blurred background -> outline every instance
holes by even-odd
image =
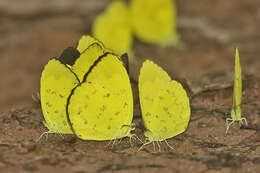
[[[172,47],[162,48],[158,46],[144,43],[135,39],[133,49],[135,57],[131,62],[130,71],[132,78],[137,80],[141,63],[146,59],[151,59],[161,66],[174,78],[184,78],[195,92],[197,85],[201,87],[215,83],[214,78],[223,76],[223,82],[232,82],[232,76],[234,61],[235,47],[239,47],[240,51],[240,58],[244,74],[253,74],[259,77],[260,71],[260,63],[259,59],[260,51],[260,0],[224,0],[212,1],[198,0],[194,1],[186,0],[176,0],[178,12],[178,30],[181,36],[181,44],[177,47]],[[0,0],[0,103],[0,112],[6,111],[12,108],[18,108],[32,105],[32,94],[39,92],[40,77],[42,69],[47,62],[49,58],[59,56],[63,49],[68,46],[74,46],[82,34],[89,34],[91,30],[91,25],[98,14],[103,11],[111,1],[109,0],[47,0]]]

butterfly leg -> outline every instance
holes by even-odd
[[[62,133],[58,132],[58,133],[60,136],[61,137],[64,139],[64,137]]]
[[[159,141],[156,141],[159,151],[160,153],[161,151],[161,147]]]
[[[126,137],[129,137],[129,142],[131,147],[133,147],[132,139],[134,139],[135,141],[136,135],[134,134],[128,133],[130,134]]]
[[[241,117],[240,122],[243,126],[243,119],[244,121],[246,126],[248,126],[248,124],[246,118],[242,118]]]
[[[120,144],[123,138],[120,138],[118,142],[118,144]]]
[[[230,118],[227,118],[226,121],[227,128],[226,129],[226,135],[228,132],[229,128],[234,122],[234,120]],[[228,122],[231,121],[230,123]]]
[[[117,140],[118,139],[114,139],[112,144],[111,149],[113,149],[116,144]]]
[[[48,139],[48,135],[49,133],[53,133],[54,132],[48,131],[43,133],[42,133],[38,139],[36,140],[37,144],[41,139],[42,137],[46,135],[46,142]]]
[[[106,147],[109,147],[111,143],[113,140],[110,140],[108,144],[107,143]]]
[[[156,150],[155,143],[153,142],[152,142],[154,153]]]
[[[135,134],[131,134],[130,137],[130,141],[132,137],[134,140],[139,140],[143,145],[144,142]]]
[[[174,150],[174,148],[168,144],[170,143],[167,142],[167,140],[164,140],[166,144],[170,149]]]
[[[149,144],[154,142],[152,141],[151,141],[144,143],[138,150],[138,152],[144,148],[144,146],[148,145]]]

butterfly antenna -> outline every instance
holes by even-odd
[[[145,146],[153,142],[154,141],[150,141],[145,143],[138,149],[138,152],[144,148],[144,146]]]
[[[227,118],[226,121],[226,127],[227,125],[226,132],[226,136],[230,127],[235,121],[230,118]],[[228,122],[231,121],[230,123]]]

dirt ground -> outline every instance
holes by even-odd
[[[110,1],[106,0],[99,1],[93,0],[78,1],[64,0],[54,0],[46,2],[45,0],[14,0],[10,1],[0,0],[0,95],[0,173],[18,172],[25,173],[37,172],[41,173],[64,172],[72,173],[117,172],[156,172],[191,172],[195,173],[214,172],[228,173],[239,172],[255,173],[260,172],[260,65],[259,57],[260,53],[260,0],[226,0],[210,1],[198,0],[194,1],[184,0],[177,0],[179,10],[178,27],[182,37],[182,44],[177,48],[162,48],[152,45],[145,44],[137,40],[134,45],[135,59],[131,61],[130,71],[132,79],[137,80],[142,61],[148,58],[153,60],[164,68],[175,79],[179,80],[191,90],[189,92],[192,110],[191,120],[186,132],[167,141],[175,150],[169,150],[166,146],[162,146],[163,152],[154,152],[152,145],[147,146],[144,150],[137,152],[141,144],[136,141],[131,148],[128,139],[124,139],[121,143],[112,149],[106,146],[109,142],[82,141],[71,135],[65,136],[50,134],[47,140],[36,141],[42,133],[47,131],[42,122],[43,118],[40,107],[32,98],[32,94],[39,92],[39,83],[41,71],[49,58],[56,56],[67,46],[74,45],[82,34],[89,33],[91,24],[96,15],[103,10]],[[243,70],[243,101],[242,108],[249,125],[240,127],[236,124],[230,127],[229,134],[225,136],[225,120],[229,115],[232,102],[232,83],[234,60],[234,49],[237,45],[240,49],[240,57]],[[135,132],[140,138],[144,139],[143,132],[144,128],[141,119],[137,100],[136,83],[133,83],[135,98],[135,106],[134,121],[137,125]]]

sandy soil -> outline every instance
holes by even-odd
[[[41,71],[50,57],[58,56],[65,46],[74,45],[82,34],[89,33],[91,24],[96,15],[111,1],[107,0],[100,1],[90,0],[76,2],[68,0],[52,0],[48,5],[42,0],[7,1],[1,0],[0,5],[0,62],[1,66],[0,73],[0,172],[6,173],[13,172],[50,172],[88,173],[97,172],[194,172],[246,172],[255,173],[260,171],[260,89],[260,63],[259,59],[260,51],[259,47],[260,43],[260,0],[228,0],[208,1],[200,0],[194,1],[178,0],[179,16],[179,27],[182,37],[182,43],[179,48],[161,48],[136,41],[134,47],[136,57],[131,63],[130,70],[132,79],[137,80],[142,61],[148,58],[153,60],[165,68],[174,79],[181,80],[183,84],[190,88],[190,95],[192,110],[191,122],[186,132],[168,141],[175,150],[170,150],[164,145],[162,146],[163,152],[154,152],[152,145],[137,153],[137,149],[142,145],[136,141],[131,148],[128,139],[124,139],[121,143],[112,149],[106,146],[108,142],[81,141],[72,135],[66,136],[50,134],[47,140],[36,141],[43,132],[48,131],[42,124],[43,119],[40,106],[30,97],[39,91],[39,83]],[[232,102],[232,75],[234,60],[234,49],[237,45],[240,49],[240,57],[244,75],[243,108],[244,114],[247,118],[249,125],[240,127],[237,123],[231,127],[228,135],[225,135],[225,120],[229,115]],[[137,125],[135,133],[143,139],[143,126],[141,120],[137,97],[136,83],[133,83],[135,98],[135,108],[134,121]]]

